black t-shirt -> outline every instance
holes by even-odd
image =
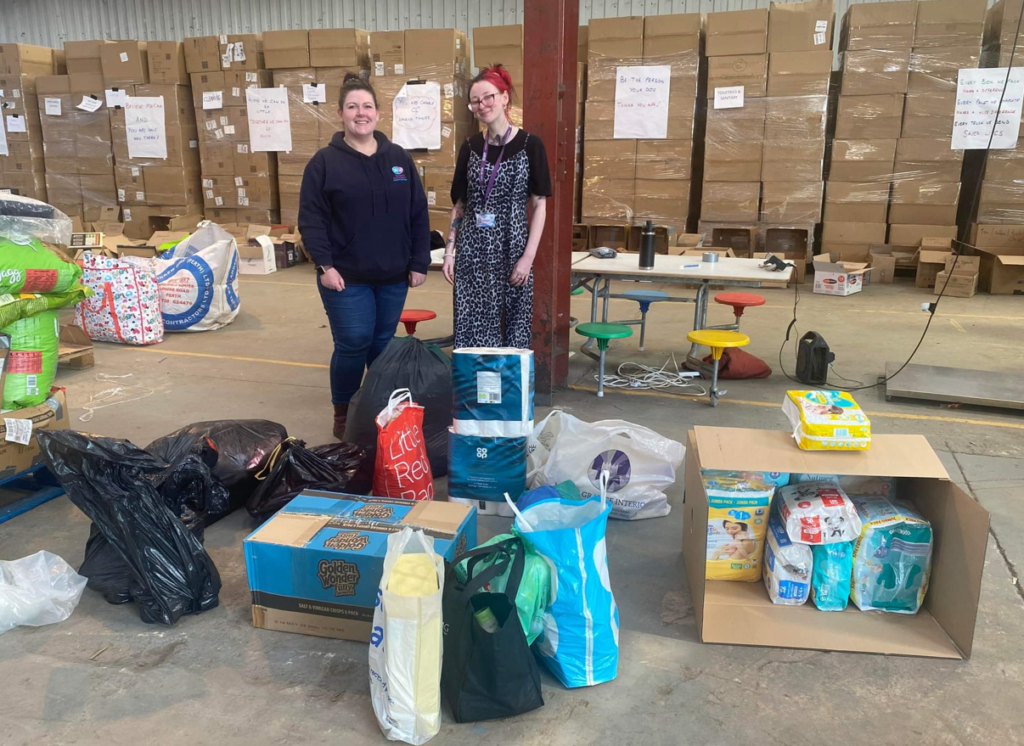
[[[506,145],[503,161],[507,161],[525,149],[529,164],[529,191],[531,195],[549,198],[552,194],[551,178],[545,148],[540,138],[519,129],[515,135]],[[469,138],[461,147],[451,187],[451,197],[453,204],[461,200],[465,205],[468,201],[468,167],[470,150],[482,157],[484,145],[484,133],[480,132]],[[487,159],[490,164],[495,164],[502,147],[492,143],[488,146]]]

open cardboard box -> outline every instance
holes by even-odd
[[[787,432],[699,426],[689,432],[686,458],[682,552],[701,642],[961,659],[970,658],[981,588],[989,526],[989,512],[950,481],[947,472],[924,436],[874,434],[870,450],[858,452],[821,452],[800,450]],[[773,605],[763,583],[705,580],[708,502],[701,477],[702,469],[899,477],[899,490],[931,524],[934,536],[931,580],[923,606],[916,615],[860,612],[852,602],[843,613],[819,612],[811,601],[801,606]]]
[[[813,293],[837,296],[848,296],[862,291],[869,283],[869,279],[872,268],[866,263],[842,261],[832,261],[830,255],[821,255],[813,259],[814,276]]]

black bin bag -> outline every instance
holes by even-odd
[[[288,437],[286,428],[280,424],[265,420],[220,420],[194,423],[155,440],[144,448],[148,453],[173,463],[190,453],[197,454],[210,465],[213,476],[227,489],[207,506],[206,525],[210,525],[231,512],[245,505],[257,485],[256,473],[260,471],[276,448]]]
[[[394,337],[369,368],[361,387],[350,402],[345,437],[346,441],[360,445],[367,449],[370,461],[374,462],[378,432],[375,418],[387,405],[391,395],[396,389],[409,388],[414,402],[424,408],[423,430],[428,458],[433,476],[437,478],[448,474],[448,429],[451,424],[452,414],[451,361],[438,347],[424,343],[414,337]]]
[[[39,431],[37,437],[46,465],[68,495],[69,499],[91,519],[107,545],[92,537],[86,551],[99,582],[92,584],[110,601],[117,604],[131,599],[137,603],[142,621],[149,623],[174,624],[183,614],[197,614],[217,606],[221,581],[215,566],[199,539],[182,520],[183,516],[200,532],[206,507],[202,503],[215,483],[202,461],[192,454],[174,466],[154,457],[126,441],[61,430]],[[124,587],[109,551],[115,552],[128,571],[128,586]],[[191,477],[176,472],[184,463]]]
[[[253,518],[262,523],[287,504],[303,490],[314,489],[358,495],[368,494],[372,488],[373,464],[362,447],[349,443],[342,442],[306,448],[303,441],[289,437],[268,460],[267,468],[259,475],[259,484],[247,503],[247,510]]]
[[[452,567],[446,568],[443,598],[443,650],[441,687],[457,723],[474,722],[515,716],[544,706],[539,669],[530,648],[517,612],[515,601],[523,575],[526,551],[519,536],[508,540],[470,550],[455,558]],[[504,592],[480,592],[486,584],[509,570],[509,561],[511,566]],[[458,582],[453,567],[469,557],[465,584]],[[489,632],[475,615],[489,608],[493,618],[487,621],[497,628]],[[477,571],[481,559],[497,557],[490,565]]]

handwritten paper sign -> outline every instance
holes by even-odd
[[[959,69],[951,148],[955,150],[978,149],[1012,149],[1016,147],[1020,126],[1022,100],[1024,100],[1024,68],[993,68],[989,69]]]
[[[204,91],[202,94],[202,106],[203,110],[223,109],[223,91]]]
[[[107,108],[124,108],[128,92],[123,89],[105,89],[105,97]]]
[[[251,152],[265,152],[292,151],[292,142],[287,88],[253,88],[246,89],[247,111],[249,125]]]
[[[716,87],[714,90],[714,100],[713,109],[743,108],[744,104],[744,86],[731,86],[729,87]]]
[[[437,150],[441,148],[441,88],[439,83],[434,80],[421,84],[405,84],[393,101],[393,138],[394,142],[408,149],[420,149]]]
[[[671,68],[667,65],[657,66],[639,66],[617,67],[614,121],[614,139],[667,139],[667,131]]]
[[[125,101],[125,123],[129,158],[151,158],[168,159],[166,134],[164,98],[160,97],[127,97]]]
[[[27,127],[26,118],[22,115],[7,115],[6,118],[8,132],[13,133],[27,133]]]
[[[58,98],[45,97],[44,100],[44,108],[46,116],[62,116],[62,100]]]
[[[326,84],[303,84],[303,102],[307,104],[318,103],[326,103]]]

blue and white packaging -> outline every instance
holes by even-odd
[[[570,688],[595,685],[616,679],[619,650],[619,613],[610,584],[607,554],[606,531],[611,505],[603,497],[596,495],[587,500],[543,499],[520,511],[510,502],[517,515],[513,530],[550,562],[556,571],[557,587],[556,595],[544,614],[544,628],[533,646],[540,660],[563,685]]]
[[[491,437],[459,434],[450,429],[449,440],[448,496],[450,500],[475,506],[480,513],[511,517],[512,513],[506,504],[504,496],[507,492],[514,501],[526,488],[527,437]]]
[[[765,547],[765,556],[762,570],[764,582],[773,603],[784,605],[802,605],[808,600],[810,589],[810,581],[813,563],[811,547],[791,541],[777,509],[772,509],[769,516]]]
[[[532,434],[534,425],[534,360],[532,351],[513,348],[463,348],[452,351],[453,429],[456,434],[493,437],[526,437]]]
[[[448,561],[477,544],[477,512],[471,507],[444,502],[364,497],[306,489],[244,540],[244,551],[252,604],[253,627],[366,642],[370,640],[372,622],[388,546],[388,537],[407,527],[421,529],[433,539],[433,550]]]

